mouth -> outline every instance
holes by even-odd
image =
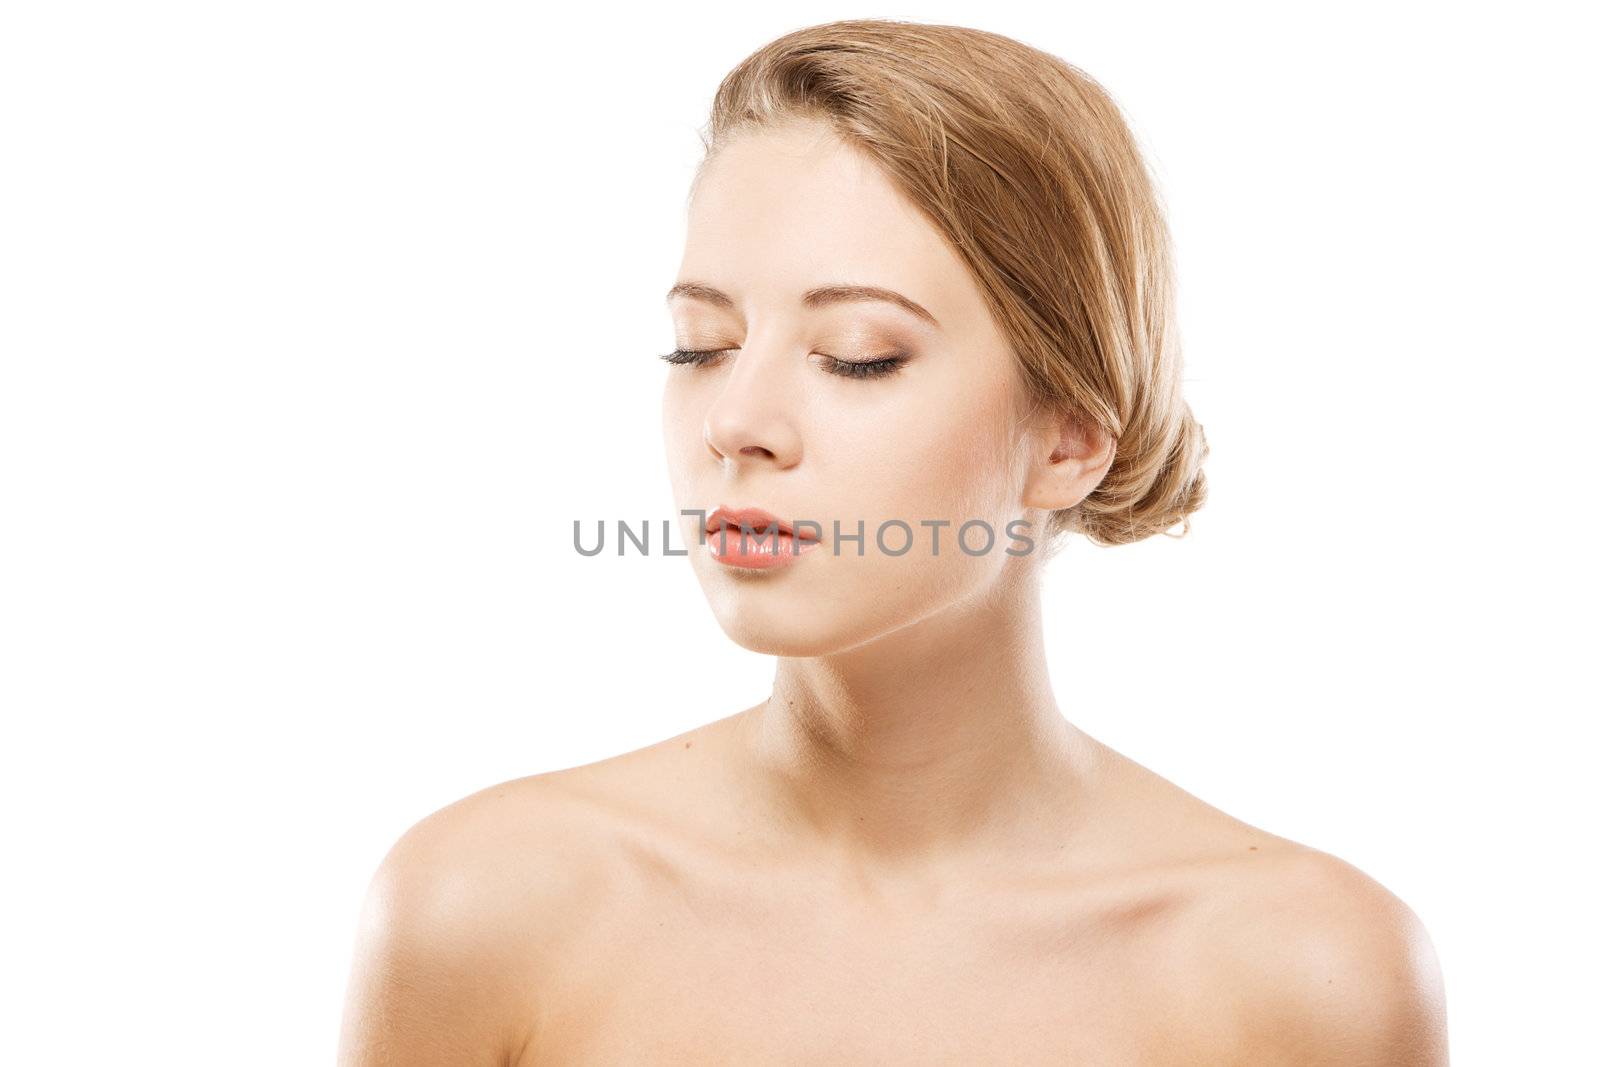
[[[719,507],[707,516],[704,526],[706,536],[702,540],[709,555],[719,563],[746,571],[773,569],[791,564],[821,543],[810,527],[812,523],[802,523],[798,535],[793,525],[761,509]]]

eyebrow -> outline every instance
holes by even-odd
[[[802,294],[801,303],[808,308],[820,308],[839,303],[861,301],[880,301],[893,304],[934,326],[939,327],[937,319],[921,305],[898,292],[877,286],[842,284],[830,284],[811,289]],[[676,284],[665,294],[668,302],[680,297],[701,300],[719,307],[733,309],[736,303],[727,293],[705,283],[689,281]]]

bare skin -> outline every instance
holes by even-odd
[[[1232,819],[1068,726],[1060,741],[1077,770],[1070,789],[1023,817],[986,820],[987,829],[930,855],[888,846],[873,858],[819,841],[753,764],[764,704],[646,748],[592,764],[508,782],[460,801],[416,825],[391,852],[373,886],[347,1009],[341,1064],[906,1064],[1446,1064],[1442,986],[1426,934],[1405,904],[1349,864]]]
[[[777,657],[770,698],[682,735],[601,761],[515,780],[477,793],[422,820],[397,843],[373,880],[351,980],[339,1061],[347,1067],[572,1064],[1324,1064],[1429,1067],[1446,1063],[1443,988],[1429,938],[1407,906],[1349,863],[1233,819],[1077,730],[1057,702],[1042,639],[1039,556],[951,552],[940,553],[812,552],[788,568],[742,571],[692,547],[688,558],[724,631],[741,646]],[[995,531],[1079,503],[1103,478],[1117,443],[1029,403],[1001,334],[959,258],[879,173],[822,129],[803,124],[757,133],[723,151],[696,188],[673,315],[680,348],[725,352],[704,366],[673,366],[663,397],[664,442],[679,508],[761,505],[786,520],[865,522],[984,519]],[[935,322],[885,301],[805,302],[801,295],[837,282],[885,287],[912,298]],[[875,359],[892,350],[910,357],[894,375],[872,380],[840,377],[830,361]]]

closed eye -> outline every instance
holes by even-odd
[[[709,350],[676,349],[659,357],[670,364],[678,365],[683,364],[702,364],[727,351],[735,351],[735,349]]]
[[[905,356],[893,355],[878,359],[863,361],[846,361],[827,356],[822,357],[826,360],[825,365],[831,373],[850,378],[864,378],[881,377],[896,372],[905,362]]]
[[[877,359],[862,361],[841,360],[834,357],[823,355],[824,365],[828,372],[843,377],[858,379],[880,377],[893,373],[901,368],[907,360],[901,353]],[[658,357],[672,365],[703,365],[711,362],[721,355],[738,349],[700,350],[679,348]]]

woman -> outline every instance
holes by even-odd
[[[779,657],[769,699],[649,748],[488,788],[422,820],[390,851],[371,888],[346,1010],[344,1064],[785,1063],[1442,1064],[1446,1056],[1441,982],[1428,937],[1405,904],[1348,863],[1230,818],[1079,731],[1061,715],[1046,672],[1039,606],[1039,570],[1064,535],[1121,545],[1183,525],[1205,498],[1203,433],[1180,394],[1165,223],[1132,137],[1112,101],[1081,71],[1013,40],[965,28],[852,19],[793,32],[756,51],[721,83],[691,201],[686,251],[669,299],[677,336],[664,396],[665,442],[688,555],[722,628],[743,647]]]

